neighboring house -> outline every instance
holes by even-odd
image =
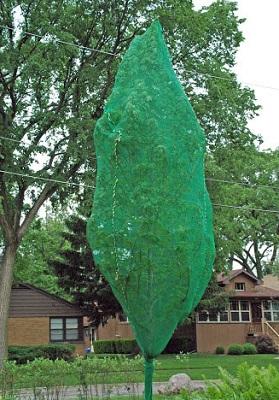
[[[8,327],[8,345],[23,346],[48,344],[51,343],[71,343],[75,345],[77,354],[84,354],[86,343],[86,339],[84,335],[83,322],[84,313],[76,306],[62,299],[43,290],[28,284],[19,284],[13,286],[11,294]]]
[[[271,281],[269,277],[265,284],[254,276],[243,270],[238,270],[233,270],[227,274],[219,274],[217,280],[219,285],[229,292],[230,299],[229,306],[225,311],[217,313],[201,312],[197,315],[196,326],[197,352],[214,352],[217,346],[222,346],[226,348],[233,343],[238,343],[242,344],[248,341],[255,342],[257,337],[264,333],[269,334],[279,345],[279,284],[278,290],[264,285]]]
[[[116,318],[110,318],[107,323],[103,326],[101,325],[93,332],[92,336],[93,340],[104,340],[127,339],[133,339],[134,335],[128,319],[126,315],[122,314],[118,314]],[[174,336],[177,337],[186,337],[184,336],[191,337],[195,341],[195,324],[184,324],[176,329]]]
[[[267,332],[279,345],[279,281],[276,277],[267,276],[265,282],[260,281],[254,276],[243,270],[233,270],[227,274],[220,274],[217,278],[219,285],[225,289],[229,294],[230,299],[228,308],[222,312],[216,313],[204,311],[197,314],[196,321],[193,330],[193,325],[183,326],[175,333],[181,336],[196,336],[196,348],[198,352],[205,353],[214,353],[217,346],[223,346],[226,350],[230,344],[237,343],[243,344],[248,341],[255,343],[257,336]],[[128,319],[124,315],[120,315],[116,318],[111,318],[106,325],[100,327],[95,331],[93,336],[95,340],[106,339],[134,338]]]

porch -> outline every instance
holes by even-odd
[[[197,342],[197,352],[215,352],[216,346],[223,346],[226,350],[231,343],[238,343],[242,344],[246,342],[250,342],[255,343],[259,335],[267,334],[272,337],[279,348],[279,301],[268,299],[257,299],[231,299],[228,307],[223,312],[211,312],[203,311],[198,313],[196,322]]]

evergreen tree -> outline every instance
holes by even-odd
[[[97,326],[101,323],[104,324],[110,316],[115,316],[117,312],[121,312],[121,307],[115,298],[107,282],[96,267],[92,259],[92,255],[87,242],[86,235],[86,219],[82,216],[75,215],[65,221],[67,229],[62,235],[67,240],[70,245],[70,249],[62,250],[57,258],[49,262],[49,266],[54,270],[58,277],[58,283],[65,292],[70,295],[74,302],[78,304],[90,318],[93,326]]]

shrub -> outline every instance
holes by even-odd
[[[245,343],[243,346],[243,354],[249,355],[250,354],[255,354],[257,353],[257,349],[255,345],[251,343]]]
[[[244,400],[256,400],[279,399],[279,373],[276,367],[270,366],[267,368],[259,368],[255,366],[251,367],[246,363],[240,365],[237,369],[237,373],[235,377],[222,369],[221,370],[220,382],[210,386],[203,392],[194,392],[190,394],[186,392],[180,396],[176,397],[179,400],[237,400],[235,399]]]
[[[217,354],[224,354],[225,352],[225,351],[224,347],[220,346],[217,346],[215,352]]]
[[[231,355],[242,355],[243,353],[243,349],[242,345],[238,344],[233,344],[229,346],[228,350],[228,354]]]
[[[275,344],[272,338],[268,335],[262,335],[258,337],[256,343],[257,352],[261,354],[277,353],[278,352]]]
[[[75,346],[68,344],[50,344],[52,345],[29,346],[9,346],[8,351],[8,358],[10,361],[14,361],[18,364],[25,364],[38,358],[50,359],[51,360],[62,359],[66,361],[72,360],[74,356]]]
[[[94,342],[94,352],[97,354],[131,354],[136,352],[137,345],[135,340],[133,339],[120,339],[116,340],[99,340]]]
[[[168,354],[173,354],[186,353],[194,351],[196,348],[195,342],[192,338],[184,337],[179,337],[175,338],[175,337],[169,341],[163,353]]]

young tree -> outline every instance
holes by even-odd
[[[97,118],[101,115],[105,101],[112,87],[115,73],[122,54],[135,34],[141,33],[154,17],[159,17],[164,27],[176,68],[206,132],[209,150],[231,143],[236,146],[250,146],[255,139],[247,127],[247,120],[257,112],[253,91],[240,87],[231,68],[234,64],[235,53],[243,38],[239,30],[240,21],[236,15],[236,4],[223,1],[218,1],[202,12],[195,11],[191,1],[169,0],[115,0],[108,2],[101,0],[94,1],[82,0],[65,1],[55,0],[21,0],[20,5],[14,0],[1,1],[0,14],[0,47],[1,51],[0,76],[0,220],[4,246],[0,272],[0,367],[4,356],[7,343],[6,329],[13,268],[20,243],[38,212],[47,199],[68,199],[70,193],[80,194],[76,184],[94,182],[94,154],[91,144],[91,132]],[[89,169],[92,174],[85,174]]]

